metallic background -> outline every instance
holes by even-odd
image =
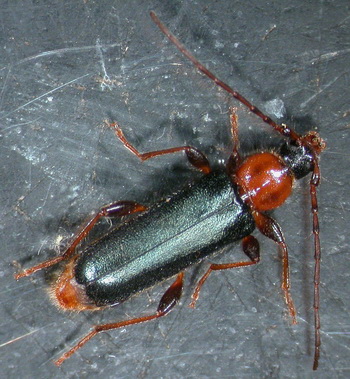
[[[350,22],[348,1],[205,1],[126,1],[122,0],[13,2],[1,0],[0,106],[0,235],[1,241],[0,260],[0,373],[5,378],[226,378],[330,378],[349,378],[349,244],[347,239],[349,202],[348,188],[350,92],[349,88]],[[254,267],[213,274],[204,286],[196,310],[188,309],[191,293],[199,276],[207,266],[207,262],[187,272],[185,293],[179,306],[163,320],[98,335],[58,369],[51,363],[90,329],[91,325],[153,312],[168,283],[150,290],[122,305],[102,312],[73,314],[60,312],[49,300],[47,276],[42,272],[16,282],[12,277],[19,264],[28,267],[56,254],[87,216],[104,204],[121,199],[135,200],[148,204],[180,188],[182,184],[199,176],[181,155],[167,156],[141,163],[125,149],[103,123],[105,119],[117,120],[130,140],[143,152],[187,143],[200,148],[214,162],[221,162],[229,156],[231,145],[227,112],[230,105],[238,106],[242,151],[247,151],[276,144],[275,133],[200,74],[164,37],[149,18],[149,10],[155,10],[162,20],[198,58],[221,78],[280,122],[286,122],[300,132],[316,128],[328,144],[321,158],[322,180],[319,197],[322,249],[323,253],[321,287],[322,345],[319,372],[312,373],[313,337],[312,287],[313,255],[307,179],[298,184],[292,197],[274,215],[284,230],[290,251],[292,292],[298,312],[298,324],[291,327],[280,289],[280,261],[275,245],[256,233],[261,242],[262,262]],[[212,261],[227,262],[241,260],[243,255],[238,244]],[[111,224],[106,220],[98,228],[106,230]]]

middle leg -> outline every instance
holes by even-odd
[[[242,243],[242,248],[245,254],[249,257],[250,261],[242,261],[233,263],[221,264],[211,264],[209,268],[199,281],[192,295],[192,300],[190,304],[190,307],[194,308],[199,296],[200,291],[203,285],[208,278],[212,271],[218,271],[235,268],[243,267],[252,265],[257,264],[260,260],[259,244],[256,238],[250,235],[243,238]]]

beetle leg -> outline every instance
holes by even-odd
[[[230,117],[231,132],[233,144],[232,152],[228,160],[226,165],[227,171],[230,175],[234,175],[235,172],[237,168],[240,164],[242,160],[239,153],[239,148],[238,125],[238,117],[236,111],[237,109],[231,106],[229,110],[230,112],[229,118]]]
[[[50,267],[62,261],[67,259],[73,255],[78,244],[86,237],[97,222],[103,217],[119,217],[132,214],[133,213],[145,211],[147,207],[138,203],[131,201],[119,201],[108,205],[101,208],[102,209],[84,225],[81,228],[74,236],[70,245],[63,254],[54,258],[47,260],[25,270],[19,273],[14,275],[15,279],[17,280],[23,277],[28,276],[37,271],[45,268]]]
[[[249,257],[251,261],[242,261],[233,263],[221,264],[211,264],[209,268],[199,281],[192,295],[192,300],[190,304],[190,307],[194,308],[199,296],[200,291],[203,285],[208,278],[212,271],[216,271],[229,269],[236,268],[253,265],[259,262],[260,260],[259,244],[256,238],[250,235],[243,238],[242,243],[242,247],[245,254]]]
[[[111,127],[113,127],[116,135],[126,148],[143,161],[157,156],[175,153],[183,150],[186,154],[189,162],[197,169],[201,171],[205,174],[211,173],[210,163],[204,154],[199,150],[191,146],[185,146],[177,147],[155,151],[144,153],[140,153],[126,138],[120,127],[117,122],[111,123],[105,122]]]
[[[81,339],[78,343],[65,353],[57,360],[55,361],[55,365],[59,366],[85,344],[97,334],[101,332],[120,328],[125,327],[131,325],[138,324],[158,318],[159,318],[168,314],[180,299],[182,292],[183,284],[183,280],[184,274],[180,273],[175,280],[162,297],[158,306],[157,312],[151,315],[136,318],[119,322],[112,323],[99,325],[94,326],[91,332]]]
[[[284,298],[289,310],[290,315],[292,319],[293,324],[297,323],[296,318],[296,312],[295,308],[290,291],[291,284],[290,286],[289,264],[288,251],[284,236],[282,231],[279,225],[274,219],[267,215],[256,211],[254,211],[253,214],[256,225],[262,234],[263,234],[278,244],[282,251],[282,284],[281,286],[284,293]]]

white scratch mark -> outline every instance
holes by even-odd
[[[50,181],[49,184],[48,188],[46,192],[46,195],[44,199],[40,208],[43,209],[45,207],[47,200],[49,196],[52,185],[52,181]],[[39,252],[41,250],[40,248]]]
[[[40,119],[42,117],[38,117],[34,119],[26,122],[14,124],[15,125],[11,125],[1,130],[5,131],[21,126],[27,125],[31,125]]]
[[[100,61],[103,73],[103,79],[101,82],[101,89],[104,90],[106,86],[110,91],[112,88],[113,87],[109,84],[113,82],[112,81],[109,76],[106,70],[105,62],[102,50],[102,47],[99,39],[97,39],[96,42],[96,48],[97,54],[100,58]]]
[[[343,55],[350,53],[350,49],[344,49],[342,50],[336,51],[323,54],[318,57],[311,60],[310,63],[313,64],[330,60]]]
[[[29,336],[34,333],[35,333],[41,329],[37,329],[35,330],[34,330],[18,337],[10,340],[2,344],[0,344],[0,348],[6,346],[10,344],[18,341]]]
[[[22,109],[35,102],[46,96],[55,92],[87,76],[92,75],[89,73],[87,73],[70,81],[65,83],[60,86],[57,87],[52,90],[48,91],[32,100],[20,106],[3,116],[2,118],[5,118],[21,109]]]
[[[2,106],[5,92],[5,88],[7,88],[7,83],[9,82],[10,72],[11,74],[11,69],[10,67],[5,78],[2,88],[0,98],[0,109],[2,109]]]
[[[54,55],[60,55],[68,53],[76,53],[86,51],[95,50],[96,46],[92,45],[91,46],[73,47],[69,48],[65,48],[53,50],[48,51],[37,54],[23,59],[12,65],[15,66],[33,60]],[[118,43],[114,43],[101,46],[103,48],[112,48],[120,45],[119,41]]]
[[[331,81],[324,85],[323,84],[323,88],[319,89],[321,90],[319,91],[310,97],[300,105],[301,109],[302,109],[311,101],[318,96],[326,89],[335,83],[342,75],[338,76]]]

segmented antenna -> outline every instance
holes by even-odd
[[[312,131],[302,137],[292,129],[283,124],[278,124],[266,115],[239,93],[233,89],[224,82],[219,79],[210,71],[198,61],[162,23],[153,11],[150,14],[151,18],[168,39],[176,46],[178,50],[192,62],[198,70],[202,72],[219,86],[248,108],[251,112],[255,114],[283,136],[288,138],[298,144],[306,146],[310,151],[313,156],[314,170],[310,182],[311,209],[313,220],[314,250],[315,267],[314,270],[314,318],[315,340],[315,348],[313,370],[317,370],[320,353],[321,340],[320,335],[320,316],[319,312],[320,298],[319,290],[320,278],[320,271],[321,253],[319,233],[318,205],[317,200],[317,190],[320,180],[320,170],[318,160],[318,155],[325,149],[326,145],[317,132]]]

